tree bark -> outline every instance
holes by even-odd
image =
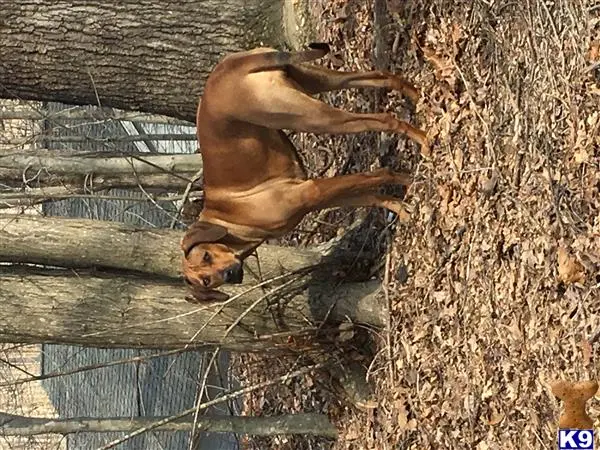
[[[275,283],[269,287],[252,289],[247,286],[229,286],[222,290],[237,298],[225,304],[215,303],[192,305],[184,300],[188,292],[182,282],[151,280],[130,275],[118,275],[69,270],[41,270],[30,267],[23,268],[0,266],[0,298],[2,302],[0,317],[0,342],[41,343],[56,343],[111,348],[145,348],[162,349],[219,347],[224,350],[252,352],[256,351],[285,352],[294,351],[294,341],[289,340],[290,336],[297,336],[302,344],[296,351],[312,347],[315,329],[333,306],[329,319],[333,321],[350,320],[360,322],[359,304],[366,303],[383,308],[379,293],[380,283],[375,282],[343,284],[339,286],[312,280],[310,275],[293,275],[284,283]]]
[[[113,188],[142,188],[148,193],[153,194],[175,190],[183,191],[195,179],[194,190],[201,188],[198,180],[202,167],[202,161],[199,154],[177,154],[122,156],[99,154],[65,154],[65,152],[42,149],[34,152],[0,155],[0,178],[4,187],[0,192],[0,209],[34,205],[49,200],[54,200],[100,192]]]
[[[50,342],[112,347],[179,348],[183,346],[218,345],[231,350],[257,351],[287,346],[287,335],[304,330],[311,331],[327,317],[336,322],[348,320],[380,327],[385,323],[386,308],[380,294],[379,281],[336,284],[334,273],[339,270],[340,260],[332,264],[319,254],[305,250],[265,245],[258,248],[258,259],[247,258],[243,285],[222,287],[223,292],[240,297],[223,307],[218,304],[193,306],[184,300],[188,293],[179,277],[181,231],[163,230],[143,230],[117,223],[31,216],[4,216],[0,218],[0,261],[75,268],[87,267],[111,270],[111,274],[100,271],[39,271],[2,266],[0,290],[2,305],[0,312],[0,339],[4,342]],[[284,276],[267,287],[256,288],[257,282]],[[265,336],[276,335],[274,342]],[[302,272],[285,278],[292,272]]]
[[[24,107],[14,105],[10,110],[0,111],[0,120],[49,120],[53,121],[60,120],[93,120],[102,122],[119,121],[125,121],[142,122],[146,124],[165,124],[187,126],[194,125],[191,122],[178,120],[167,116],[148,114],[138,112],[117,110],[112,108],[92,108],[84,110],[71,108],[57,111],[48,112],[43,110],[36,110],[29,107]]]
[[[133,271],[152,276],[157,276],[176,279],[180,279],[180,264],[181,256],[180,241],[183,235],[183,231],[163,229],[142,229],[115,222],[26,215],[2,215],[0,217],[0,261],[16,263],[28,263],[73,268],[109,268],[118,271]],[[246,268],[245,279],[250,283],[256,283],[259,272],[264,279],[281,275],[287,272],[304,269],[322,262],[322,255],[311,251],[268,245],[258,247],[260,267],[252,256],[246,260]]]
[[[165,0],[56,1],[16,0],[1,2],[0,19],[0,96],[9,98],[105,106],[156,113],[194,122],[197,101],[209,72],[226,53],[263,45],[281,47],[286,43],[283,16],[284,0],[199,0],[192,2]]]
[[[200,432],[228,432],[258,436],[266,436],[298,434],[337,438],[337,431],[325,414],[307,413],[305,414],[291,414],[271,417],[201,416],[195,418],[191,415],[166,423],[154,429],[154,431],[187,431],[196,430]],[[86,417],[63,419],[30,417],[10,414],[0,413],[0,436],[29,436],[52,433],[59,434],[67,434],[81,432],[131,432],[163,420],[167,417],[136,417],[92,418]]]
[[[80,153],[69,154],[62,151],[42,149],[33,152],[0,154],[0,178],[4,186],[22,188],[26,179],[28,187],[49,186],[85,186],[95,190],[101,190],[111,188],[135,188],[141,185],[148,188],[159,188],[165,190],[179,190],[185,188],[196,174],[202,170],[202,160],[200,154],[166,154],[156,155],[144,154],[129,156],[96,153],[90,154]]]

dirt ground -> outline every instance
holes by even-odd
[[[552,395],[548,384],[557,379],[577,380],[600,379],[600,3],[571,0],[530,0],[517,2],[446,0],[313,0],[319,38],[329,42],[335,51],[325,64],[341,70],[391,69],[421,88],[423,96],[413,113],[396,93],[346,91],[325,96],[328,102],[352,111],[393,111],[426,130],[433,145],[425,153],[402,137],[371,134],[352,136],[309,136],[299,139],[311,173],[340,174],[384,166],[412,171],[415,181],[404,199],[411,209],[410,224],[388,226],[384,211],[332,211],[308,217],[289,241],[301,246],[323,242],[346,230],[358,217],[366,220],[360,248],[383,252],[372,274],[384,280],[390,300],[390,328],[378,335],[379,351],[369,370],[369,379],[376,388],[378,408],[367,411],[356,410],[326,392],[327,380],[308,377],[275,393],[254,398],[255,408],[267,412],[326,411],[342,432],[336,445],[317,440],[279,440],[269,443],[274,448],[399,449],[554,449],[561,404]],[[600,396],[587,403],[597,428],[600,424]],[[319,148],[329,149],[333,158],[328,168],[326,152]]]

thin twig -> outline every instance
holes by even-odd
[[[138,187],[141,191],[149,200],[156,208],[160,210],[167,215],[167,216],[172,218],[174,222],[175,222],[179,221],[177,217],[172,215],[170,212],[165,209],[155,201],[151,195],[146,191],[139,181],[137,182]],[[134,164],[132,162],[131,167],[133,172],[135,176],[136,180],[139,180],[139,177],[135,168]]]
[[[210,322],[215,317],[222,312],[225,306],[238,299],[242,296],[269,283],[288,277],[299,274],[306,274],[316,266],[310,266],[296,271],[274,277],[263,282],[250,287],[242,292],[233,296],[219,305],[219,307],[189,341],[190,345],[194,340]],[[150,322],[147,322],[141,325],[151,325],[170,321],[189,316],[213,307],[215,305],[211,303],[210,305],[205,305],[177,315],[167,317]],[[111,329],[104,331],[99,331],[81,336],[86,337],[100,336],[112,333]],[[139,327],[141,324],[133,324],[128,326],[123,326],[119,329],[124,330],[131,328]]]
[[[235,295],[223,302],[217,310],[211,315],[194,335],[190,340],[190,343],[194,341],[197,336],[205,329],[212,320],[215,317],[221,313],[225,307],[243,295],[252,291],[256,289],[261,288],[266,285],[275,281],[289,277],[296,274],[303,275],[313,269],[313,267],[308,267],[297,271],[280,275],[269,279],[259,283],[255,285],[243,292],[239,294]],[[195,310],[199,311],[200,309]]]
[[[35,375],[23,368],[18,365],[12,363],[8,360],[3,358],[0,358],[0,363],[6,364],[8,366],[31,377],[35,377]],[[8,386],[13,385],[13,383],[9,383]],[[3,385],[1,384],[0,384],[1,387]]]
[[[225,331],[224,338],[227,337],[230,332],[240,323],[242,319],[254,309],[258,304],[264,300],[269,296],[288,286],[297,280],[296,279],[292,279],[276,287],[259,298],[244,310]]]
[[[189,196],[193,185],[203,174],[203,170],[201,169],[195,174],[187,185],[183,195],[181,204],[178,209],[171,223],[169,228],[173,229],[176,223],[180,219],[182,211]]]
[[[384,273],[384,278],[382,286],[388,310],[386,317],[386,342],[388,361],[389,374],[392,385],[394,385],[395,379],[395,374],[393,361],[392,342],[392,337],[391,314],[392,309],[391,300],[389,293],[389,275],[391,267],[391,253],[387,252]]]

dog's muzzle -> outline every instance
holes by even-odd
[[[225,283],[238,284],[242,283],[243,279],[243,265],[241,262],[233,265],[229,267],[223,271],[223,279]]]

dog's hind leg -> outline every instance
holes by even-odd
[[[383,88],[397,90],[405,96],[410,99],[413,104],[416,104],[419,98],[419,93],[418,89],[397,75],[387,72],[380,71],[358,72],[342,72],[307,64],[296,64],[287,67],[287,74],[293,80],[308,94],[313,94],[330,91],[353,88]]]
[[[350,134],[371,131],[391,132],[404,134],[424,148],[428,145],[426,133],[404,121],[398,119],[390,113],[375,113],[367,114],[347,112],[330,106],[287,84],[280,85],[273,88],[268,79],[264,79],[264,74],[251,74],[246,77],[255,85],[251,92],[253,96],[252,101],[233,111],[232,116],[239,120],[274,129],[291,130],[321,134]]]

